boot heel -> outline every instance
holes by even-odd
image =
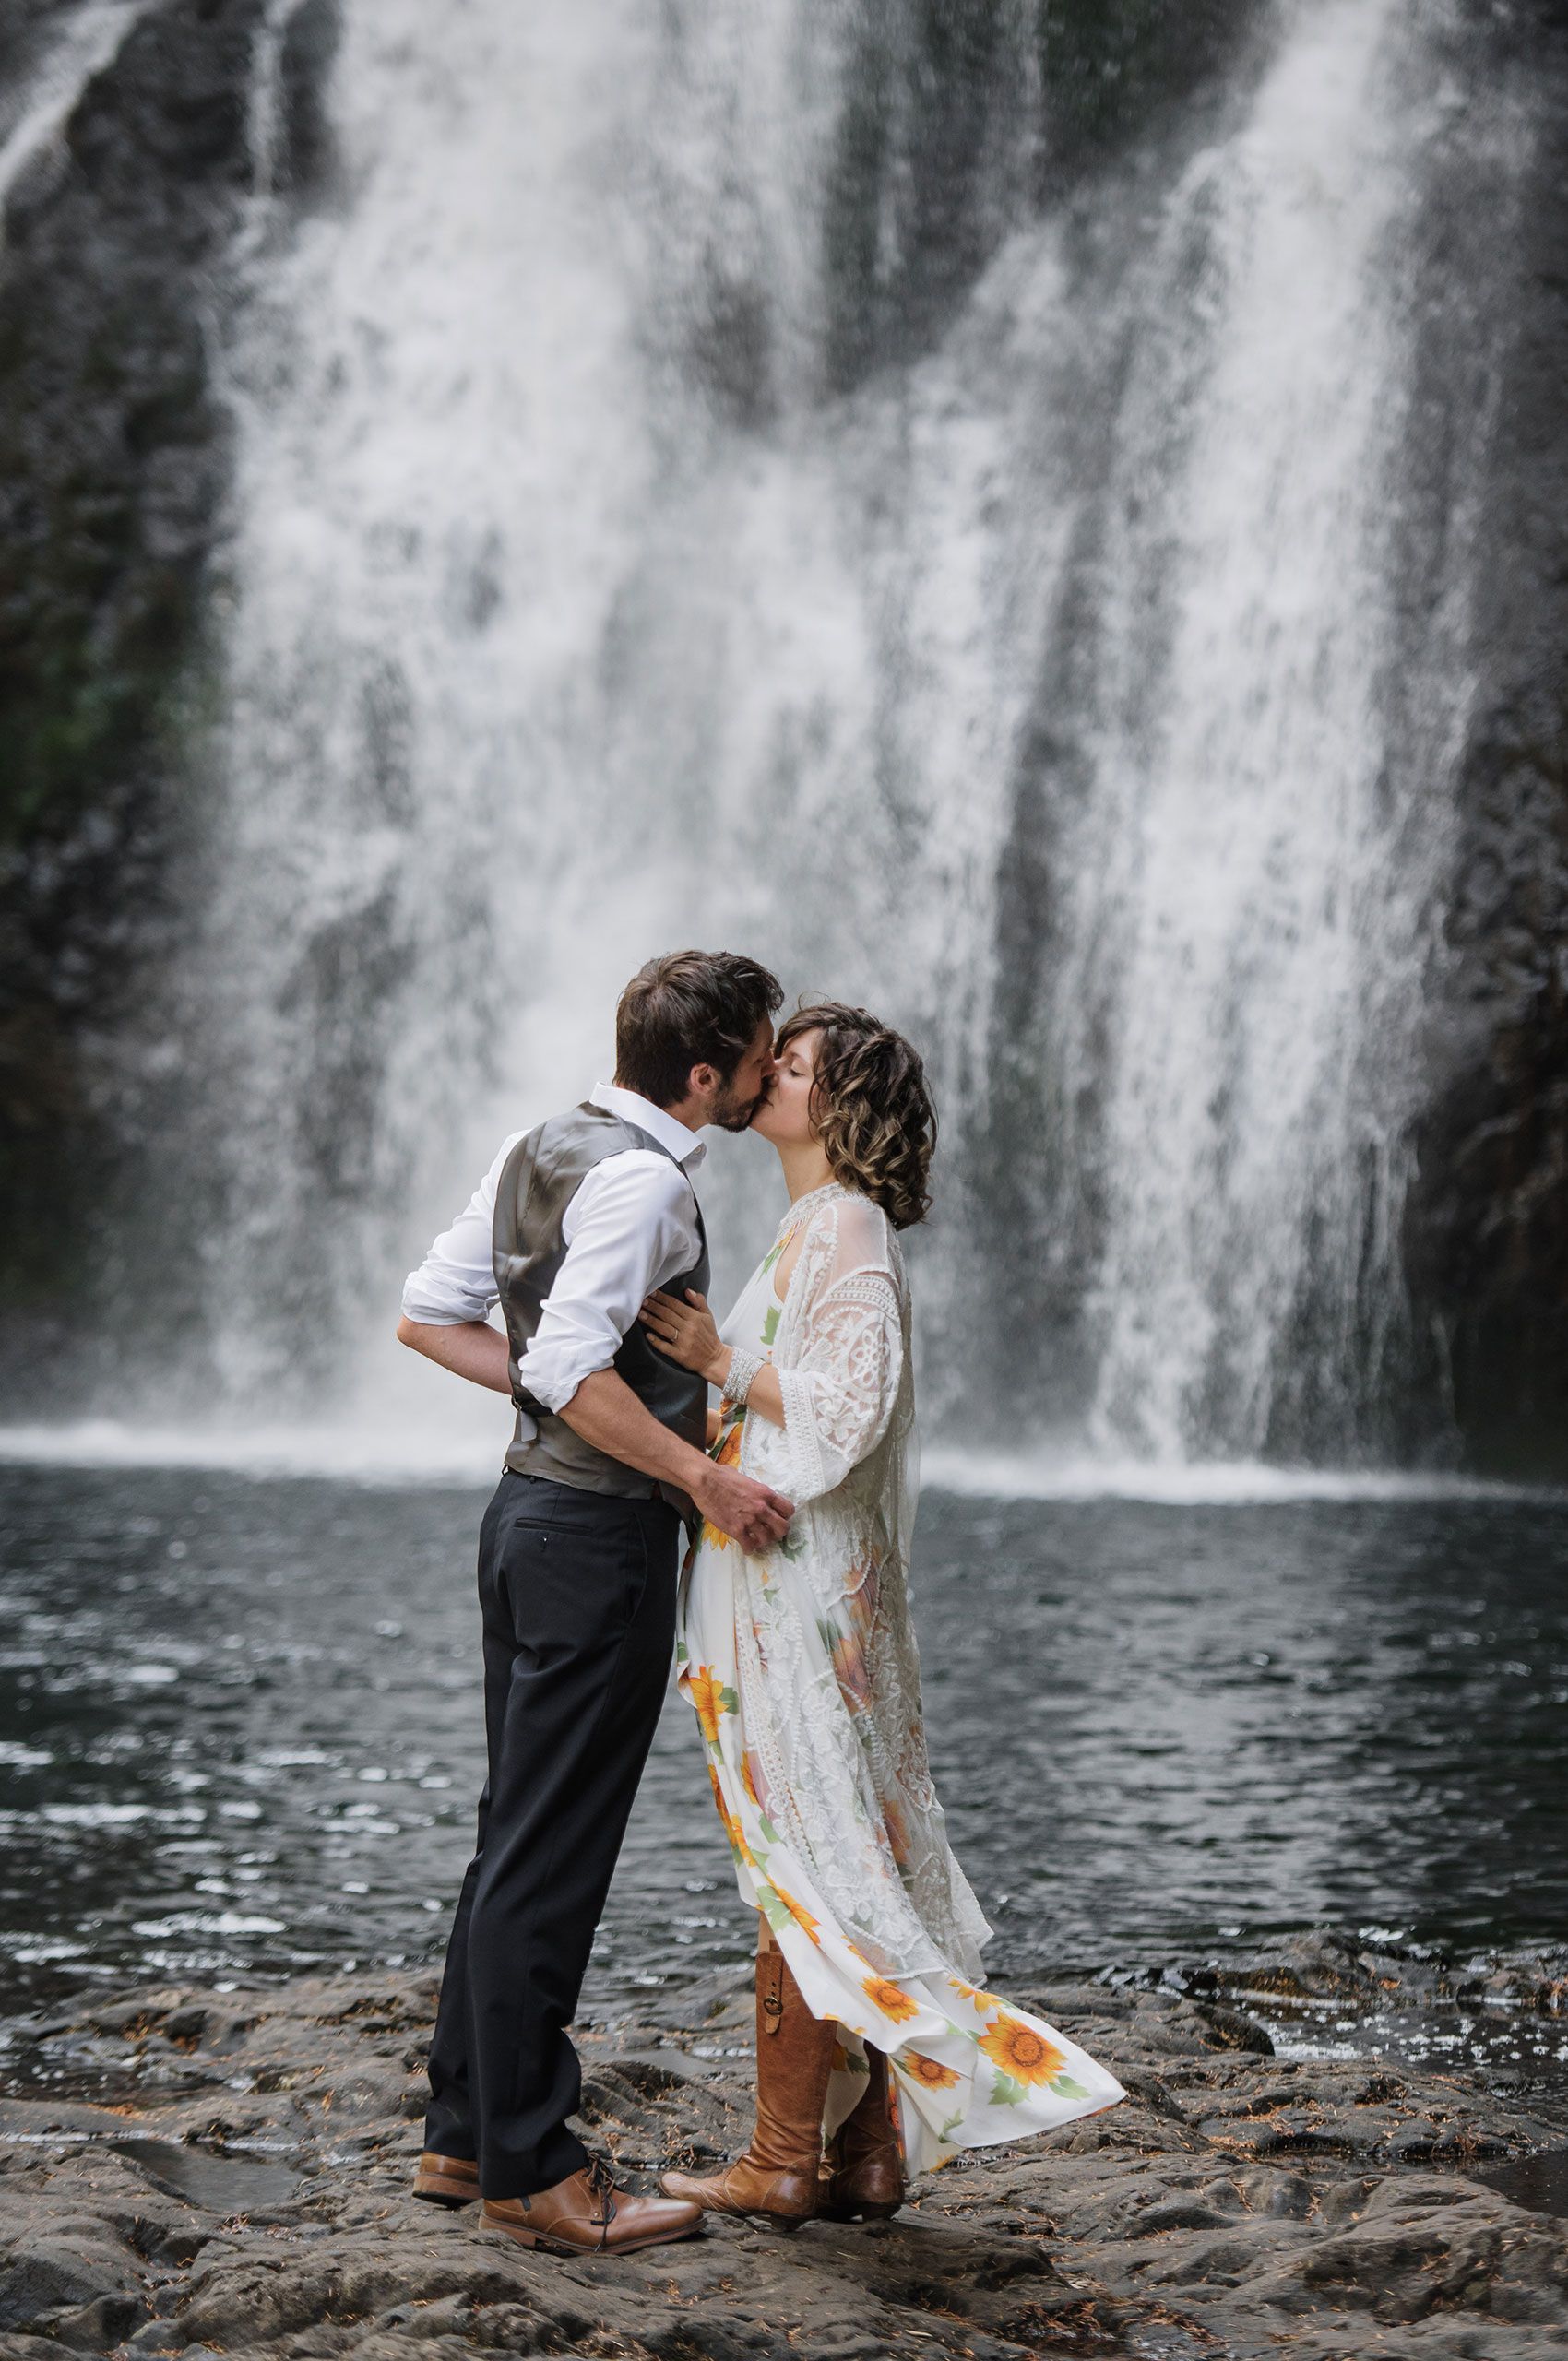
[[[837,2038],[835,2023],[814,2016],[790,1975],[781,1953],[765,1949],[759,1953],[756,1999],[757,2117],[745,2153],[722,2171],[700,2177],[674,2170],[661,2178],[667,2194],[712,2213],[742,2217],[788,2236],[817,2214],[822,2190],[822,2118]]]
[[[410,2192],[417,2199],[452,2210],[458,2210],[481,2201],[481,2191],[477,2170],[472,2169],[466,2175],[451,2170],[451,2160],[426,2155],[422,2158]]]

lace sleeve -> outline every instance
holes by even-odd
[[[785,1414],[786,1488],[798,1506],[831,1491],[878,1446],[887,1428],[898,1393],[903,1356],[901,1306],[896,1283],[890,1272],[863,1270],[832,1283],[814,1303],[795,1365],[777,1370]]]

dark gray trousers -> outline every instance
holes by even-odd
[[[484,1516],[479,1557],[488,1775],[479,1806],[477,1846],[456,1908],[430,2059],[426,2149],[479,2161],[482,2194],[493,2199],[531,2195],[562,2180],[586,2163],[586,2152],[565,2121],[580,2102],[581,2068],[567,2034],[624,1830],[666,1691],[671,1660],[682,1519],[668,1503],[601,1495],[505,1471]]]

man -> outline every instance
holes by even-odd
[[[478,1843],[456,1910],[429,2067],[432,2098],[415,2194],[452,2205],[483,2198],[483,2219],[523,2242],[565,2251],[626,2250],[692,2234],[702,2219],[696,2205],[622,2191],[566,2126],[580,2096],[580,2066],[566,2033],[668,1681],[683,1520],[695,1511],[753,1550],[768,1547],[787,1532],[792,1503],[707,1455],[707,1384],[659,1354],[636,1318],[649,1293],[707,1291],[707,1238],[689,1175],[704,1157],[701,1126],[744,1130],[772,1073],[772,1016],[783,995],[772,974],[745,957],[685,952],[649,962],[627,986],[616,1013],[616,1079],[577,1108],[507,1142],[468,1207],[406,1283],[399,1340],[469,1381],[511,1394],[518,1408],[516,1432],[481,1532],[480,1561],[488,1775],[480,1805]],[[505,1335],[485,1318],[499,1299]]]

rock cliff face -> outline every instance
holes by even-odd
[[[1419,1138],[1420,1180],[1409,1206],[1406,1258],[1413,1299],[1438,1351],[1425,1376],[1431,1397],[1447,1394],[1469,1458],[1500,1474],[1568,1473],[1568,1223],[1562,1216],[1568,1175],[1568,30],[1544,7],[1515,21],[1536,95],[1534,154],[1513,237],[1513,272],[1492,313],[1481,307],[1473,350],[1449,357],[1455,365],[1495,368],[1497,400],[1482,569],[1475,592],[1481,689],[1461,773],[1462,831],[1448,911],[1449,969],[1435,989],[1431,1110]],[[1467,250],[1461,234],[1439,255],[1439,268]]]
[[[177,0],[145,15],[70,107],[61,136],[40,142],[7,193],[0,290],[0,1185],[6,1201],[10,1291],[27,1302],[57,1302],[63,1261],[107,1171],[135,1143],[125,1127],[113,1048],[126,1003],[175,915],[170,896],[186,751],[201,696],[203,583],[224,494],[229,435],[211,377],[225,253],[251,181],[246,116],[253,40],[263,0]],[[46,63],[41,23],[34,65]]]
[[[118,50],[64,101],[60,128],[30,143],[6,190],[0,266],[0,1201],[6,1208],[5,1299],[22,1311],[54,1311],[94,1288],[83,1239],[113,1248],[92,1214],[102,1191],[134,1195],[137,1137],[157,1116],[157,1093],[137,1067],[132,1019],[140,993],[182,920],[184,805],[211,694],[207,622],[231,457],[230,421],[218,386],[232,248],[255,180],[251,112],[265,0],[165,0],[127,16]],[[279,128],[273,176],[303,195],[322,183],[328,160],[316,99],[333,19],[323,0],[308,0],[291,23],[279,63]],[[55,59],[81,10],[38,3],[6,17],[0,75],[19,108],[70,67]]]

